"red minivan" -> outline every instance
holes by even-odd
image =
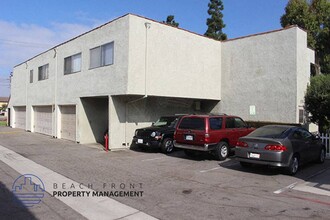
[[[177,126],[174,135],[174,146],[177,148],[182,148],[187,155],[192,155],[196,151],[207,151],[213,153],[218,160],[225,160],[228,156],[230,151],[234,148],[239,137],[245,136],[256,129],[250,128],[240,117],[227,115],[189,115],[182,117]]]

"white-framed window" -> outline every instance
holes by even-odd
[[[65,58],[64,61],[64,75],[70,74],[73,73],[80,72],[81,70],[81,53],[79,53]]]
[[[111,65],[114,63],[114,42],[110,42],[112,43],[109,43],[90,49],[90,69],[91,69],[104,66]]]
[[[47,65],[40,66],[38,69],[38,81],[44,80],[49,78],[49,64],[45,64]]]
[[[30,76],[29,74],[30,83],[33,83],[33,70],[30,70]]]

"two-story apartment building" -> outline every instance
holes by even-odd
[[[129,147],[136,128],[148,125],[162,115],[206,112],[236,114],[247,120],[289,123],[301,123],[303,108],[303,99],[310,75],[310,64],[314,62],[314,52],[307,48],[307,33],[297,27],[293,27],[221,42],[213,40],[197,34],[135,15],[127,14],[40,54],[15,67],[11,83],[11,99],[9,105],[11,116],[11,126],[83,143],[102,142],[104,132],[108,129],[110,149]]]

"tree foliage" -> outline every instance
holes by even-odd
[[[179,22],[178,24],[174,19],[174,15],[168,15],[166,21],[163,21],[163,23],[165,23],[174,27],[178,27],[179,26]]]
[[[312,78],[311,77],[311,82],[307,89],[307,92],[305,96],[305,107],[307,111],[311,114],[310,120],[314,123],[318,124],[321,131],[323,131],[327,128],[330,128],[330,74],[325,75],[318,75]]]
[[[321,72],[330,74],[330,8],[330,0],[290,0],[287,5],[285,9],[285,14],[280,18],[282,27],[285,27],[291,25],[297,25],[302,28],[306,30],[308,34],[308,46],[313,48],[316,53],[316,62],[321,68]]]
[[[211,17],[207,19],[207,23],[208,28],[204,35],[208,37],[212,38],[216,40],[226,40],[227,36],[222,30],[225,26],[224,22],[223,21],[223,16],[222,11],[225,9],[221,0],[210,0],[209,5],[208,3],[209,10],[208,8],[208,13]]]

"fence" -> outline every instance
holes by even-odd
[[[330,133],[326,134],[322,134],[324,133],[320,134],[320,137],[323,143],[326,147],[326,156],[329,160],[330,158]]]

